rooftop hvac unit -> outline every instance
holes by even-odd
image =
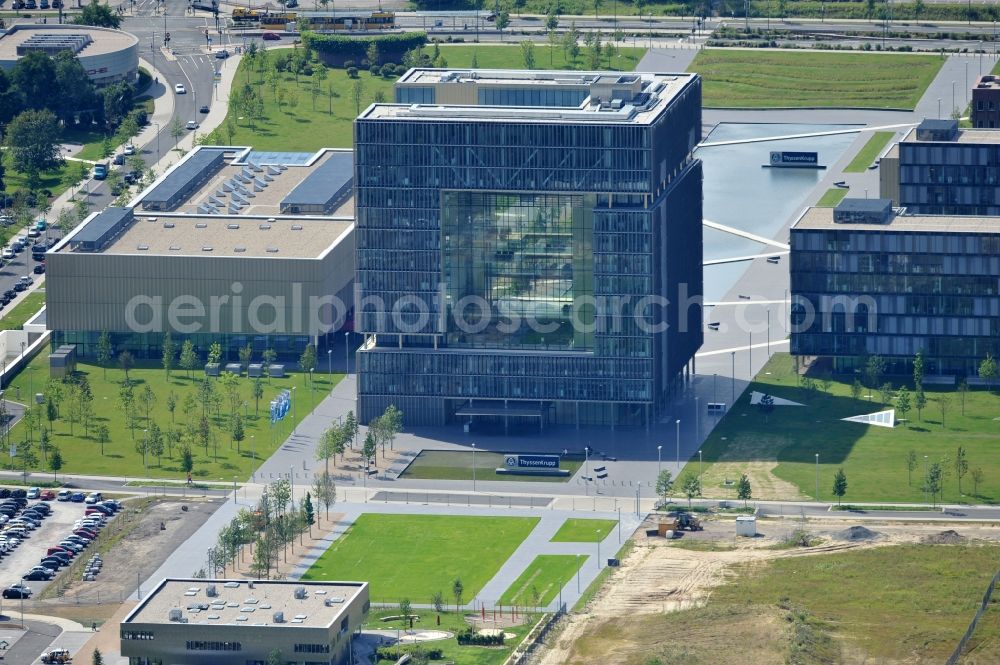
[[[273,614],[273,622],[279,624],[284,622],[284,617],[283,612],[278,611]]]
[[[305,587],[299,587],[294,588],[294,599],[306,599],[306,592]]]
[[[182,611],[179,609],[170,609],[168,615],[168,620],[172,622],[177,622],[181,621],[182,617]]]
[[[215,597],[217,594],[216,586],[213,584],[211,584],[206,586],[206,596],[211,597]]]

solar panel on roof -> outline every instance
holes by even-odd
[[[143,200],[144,207],[170,208],[178,204],[182,198],[191,192],[195,186],[222,167],[224,162],[225,150],[221,149],[209,149],[201,148],[185,161],[181,163],[147,194]]]
[[[345,190],[351,187],[353,180],[353,152],[333,152],[323,163],[317,167],[281,201],[280,206],[283,211],[290,206],[320,206],[325,208],[344,195]]]

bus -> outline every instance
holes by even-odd
[[[309,29],[316,32],[365,31],[373,31],[390,30],[395,28],[395,12],[381,11],[344,11],[342,12],[314,12],[304,13],[301,17],[308,22]]]

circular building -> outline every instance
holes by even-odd
[[[134,83],[138,74],[138,38],[131,34],[113,29],[82,25],[16,24],[0,33],[0,67],[6,70],[12,69],[19,58],[33,50],[39,50],[53,57],[61,50],[72,50],[96,86],[103,86],[122,81]]]

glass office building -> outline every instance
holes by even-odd
[[[641,426],[654,422],[702,341],[700,296],[702,292],[702,167],[691,153],[701,138],[700,80],[696,75],[413,69],[396,84],[396,104],[372,105],[355,121],[357,242],[356,327],[366,338],[358,353],[358,412],[364,423],[394,403],[412,424],[470,423],[507,429],[555,424]]]
[[[833,358],[838,372],[863,368],[865,355],[879,354],[887,360],[890,373],[909,375],[916,352],[924,351],[927,375],[976,376],[978,365],[987,354],[1000,355],[1000,218],[901,215],[889,210],[890,200],[846,200],[836,209],[810,208],[791,229],[792,354]],[[872,207],[869,220],[860,219],[856,209],[849,215],[841,215],[843,208]],[[887,214],[873,210],[880,205]]]

